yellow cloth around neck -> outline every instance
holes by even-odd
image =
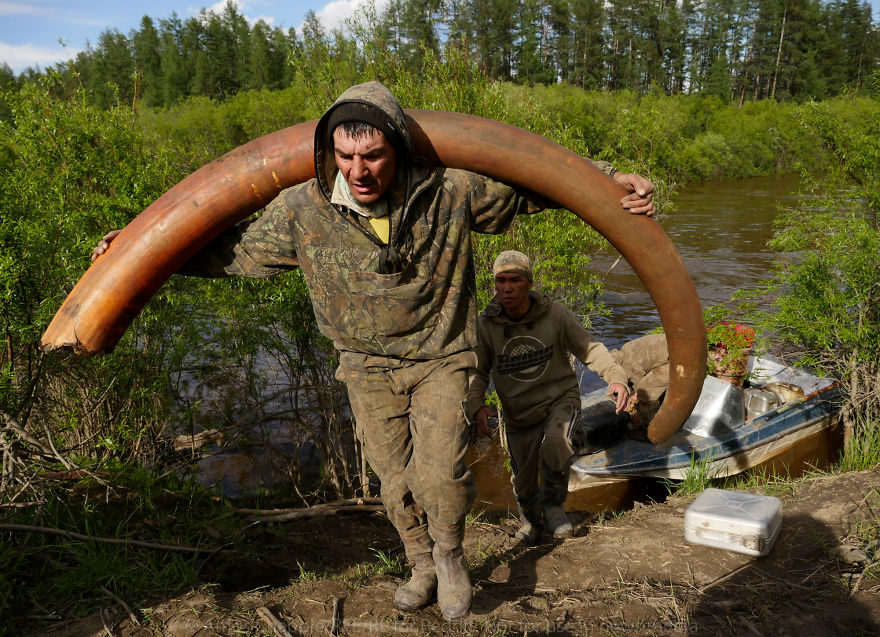
[[[381,240],[387,244],[389,241],[390,228],[388,215],[383,217],[370,217],[369,220],[371,226]]]

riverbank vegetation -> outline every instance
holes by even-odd
[[[843,416],[846,443],[841,466],[842,470],[859,470],[874,467],[880,462],[880,268],[880,114],[857,107],[849,118],[841,118],[827,104],[808,104],[798,119],[834,160],[819,180],[805,169],[798,205],[781,211],[771,246],[782,254],[797,254],[796,258],[779,258],[772,279],[758,293],[773,298],[773,310],[758,313],[756,319],[767,335],[795,352],[804,362],[842,380],[845,392]],[[872,79],[880,90],[880,73]]]
[[[359,80],[380,79],[409,107],[457,111],[502,120],[546,136],[575,151],[648,175],[657,183],[660,208],[673,214],[675,189],[687,181],[750,176],[797,170],[824,177],[797,208],[782,212],[775,246],[803,258],[782,260],[771,286],[778,311],[761,317],[761,328],[800,350],[807,360],[843,378],[849,387],[847,469],[878,463],[878,352],[880,348],[880,289],[877,285],[880,142],[880,86],[861,77],[859,90],[821,101],[738,100],[701,90],[688,94],[628,85],[610,91],[564,84],[527,86],[520,77],[494,81],[471,51],[448,43],[419,49],[418,65],[374,26],[362,27],[348,57],[341,55],[343,40],[323,37],[299,53],[282,82],[221,95],[201,94],[150,106],[145,75],[137,88],[122,80],[105,97],[76,66],[36,75],[5,93],[0,132],[0,332],[4,337],[0,369],[0,617],[24,621],[50,621],[92,612],[117,598],[138,605],[158,591],[192,585],[209,554],[134,546],[131,540],[196,549],[242,546],[241,523],[212,491],[179,482],[187,467],[218,450],[257,449],[275,490],[254,490],[249,500],[290,507],[370,493],[374,486],[355,443],[342,386],[333,378],[335,351],[317,331],[302,276],[297,273],[264,281],[171,279],[147,305],[111,354],[93,357],[40,350],[40,337],[64,298],[88,266],[91,247],[106,230],[125,225],[164,191],[200,166],[252,138],[318,116],[343,89]],[[601,286],[588,267],[591,254],[605,246],[602,238],[563,210],[520,220],[509,234],[476,240],[481,306],[489,295],[488,265],[499,250],[516,247],[536,258],[540,283],[583,312],[602,311],[596,303]],[[120,545],[44,534],[46,528],[123,540]],[[282,443],[268,444],[281,428],[292,433]],[[21,623],[4,626],[9,634],[20,632]]]

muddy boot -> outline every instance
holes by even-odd
[[[521,500],[517,499],[517,506],[521,525],[515,534],[515,537],[527,546],[534,546],[538,541],[543,531],[543,521],[537,499],[538,498],[534,497],[527,500]]]
[[[572,537],[573,533],[573,528],[561,505],[554,507],[549,507],[545,509],[544,514],[548,529],[556,539],[563,539]]]
[[[461,545],[452,547],[435,544],[433,555],[437,579],[437,594],[438,604],[445,620],[454,621],[464,618],[469,612],[472,602],[472,590]]]
[[[472,602],[473,593],[465,562],[462,545],[464,533],[464,521],[454,525],[430,524],[431,534],[434,541],[433,558],[437,576],[437,601],[444,619],[451,621],[463,619],[469,612]]]
[[[408,559],[413,563],[410,580],[398,588],[394,597],[394,606],[399,610],[411,612],[424,607],[434,598],[437,587],[437,578],[432,552],[412,554],[407,550]]]
[[[541,473],[541,498],[543,503],[544,515],[548,530],[557,539],[571,538],[573,534],[573,528],[564,511],[564,503],[567,496],[569,477],[569,470],[559,471],[552,471],[547,464],[542,462]]]

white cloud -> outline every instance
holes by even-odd
[[[12,2],[0,1],[0,15],[43,15],[49,12],[47,9],[40,7],[36,7],[31,4],[27,4],[18,2]]]
[[[263,15],[252,17],[246,17],[247,21],[252,25],[261,20],[270,26],[274,25],[275,19],[273,16]]]
[[[322,24],[328,31],[345,26],[345,20],[356,14],[358,10],[370,4],[370,0],[333,0],[315,12],[318,18]],[[387,0],[374,0],[373,4],[377,13],[380,13],[387,3]]]
[[[32,17],[51,20],[57,22],[94,26],[106,24],[102,20],[83,16],[78,12],[55,6],[36,6],[32,3],[10,2],[0,0],[0,16],[19,16]]]
[[[14,70],[22,70],[27,67],[33,67],[37,66],[44,68],[51,66],[60,61],[75,58],[81,49],[57,47],[40,47],[28,44],[22,45],[9,45],[0,41],[0,59],[7,64]]]
[[[243,2],[239,0],[231,0],[238,13],[242,15],[249,24],[253,25],[260,20],[271,26],[275,23],[275,17],[268,15],[248,16],[247,12],[252,9],[252,5],[261,3]],[[209,12],[220,16],[225,9],[228,0],[220,0],[206,9]],[[200,8],[191,7],[188,8],[189,13],[196,15],[200,12]]]

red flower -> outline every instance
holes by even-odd
[[[737,323],[730,323],[726,321],[722,321],[712,326],[707,327],[707,339],[709,347],[739,350],[751,347],[754,341],[755,334],[754,329]]]

